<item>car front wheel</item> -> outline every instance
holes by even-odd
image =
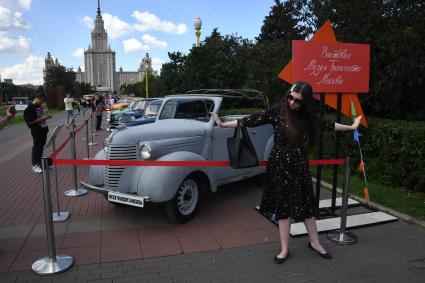
[[[200,182],[196,178],[189,176],[182,182],[178,189],[176,194],[172,200],[168,203],[166,208],[168,216],[174,220],[183,223],[187,222],[194,218],[198,210],[199,206],[199,202]]]

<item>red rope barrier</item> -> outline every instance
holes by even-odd
[[[230,162],[226,161],[156,161],[122,160],[84,160],[62,159],[56,159],[57,154],[62,150],[71,139],[72,136],[69,136],[61,146],[49,155],[49,158],[53,159],[52,162],[57,165],[84,165],[125,166],[167,166],[190,167],[230,167]],[[333,159],[329,160],[309,160],[309,164],[313,166],[316,165],[330,165],[345,164],[345,159]],[[85,120],[83,124],[75,131],[76,135],[87,123],[88,125],[88,120]],[[267,161],[260,161],[258,166],[267,166]]]
[[[84,160],[62,159],[53,159],[53,164],[62,165],[105,165],[114,166],[167,166],[190,167],[229,167],[230,163],[227,161],[150,161],[128,160]],[[335,159],[331,160],[309,160],[310,165],[329,165],[342,164],[346,163],[344,159]],[[267,161],[260,161],[258,166],[267,166]]]
[[[48,158],[55,158],[59,152],[63,150],[66,145],[71,139],[71,134],[57,149],[50,154]]]
[[[85,122],[75,131],[75,135],[76,134],[84,127],[87,122],[87,120],[85,120]]]

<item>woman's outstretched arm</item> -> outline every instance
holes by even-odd
[[[230,122],[225,122],[223,123],[216,113],[210,112],[215,122],[219,127],[226,128],[236,128],[237,126],[237,120],[229,121]]]
[[[356,117],[353,124],[351,125],[346,125],[338,123],[335,123],[335,131],[352,131],[357,129],[360,123],[362,116],[357,116],[359,117]]]

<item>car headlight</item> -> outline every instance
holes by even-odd
[[[144,144],[140,146],[140,155],[141,159],[147,160],[148,159],[151,157],[152,151],[150,147],[146,144]]]

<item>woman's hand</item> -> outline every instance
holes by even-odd
[[[353,130],[356,130],[358,127],[360,123],[362,117],[361,115],[357,117],[356,117],[353,124],[351,126]]]
[[[218,126],[221,127],[222,123],[221,119],[220,119],[216,113],[210,112],[210,113],[213,118],[213,119]]]

